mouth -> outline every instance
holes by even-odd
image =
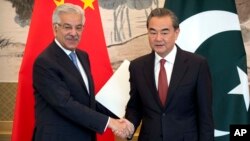
[[[78,42],[78,39],[66,39],[67,41],[72,42]]]
[[[154,46],[158,48],[160,48],[164,47],[164,44],[155,44]]]

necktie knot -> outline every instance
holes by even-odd
[[[78,69],[77,61],[77,57],[75,52],[72,51],[69,55],[72,61],[77,68]]]
[[[163,65],[167,62],[166,61],[165,59],[161,59],[160,61],[160,65],[163,66],[165,66]]]

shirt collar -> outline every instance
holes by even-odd
[[[165,59],[168,63],[174,64],[176,53],[177,55],[177,49],[176,45],[175,45],[168,55],[163,58],[161,57],[156,53],[155,54],[155,63],[158,63],[161,59]]]
[[[56,38],[55,37],[55,43],[68,55],[73,51],[66,49],[60,44]]]

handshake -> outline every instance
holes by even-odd
[[[110,128],[115,135],[121,138],[132,138],[132,136],[134,132],[135,128],[134,130],[134,126],[131,122],[124,118],[122,119],[116,119],[110,118],[109,125],[108,123],[108,128]]]

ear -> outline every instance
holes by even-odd
[[[180,30],[180,28],[176,29],[175,30],[175,36],[177,37],[175,37],[177,40]]]
[[[58,30],[58,25],[57,24],[53,24],[52,27],[54,35],[56,35],[56,34]]]

